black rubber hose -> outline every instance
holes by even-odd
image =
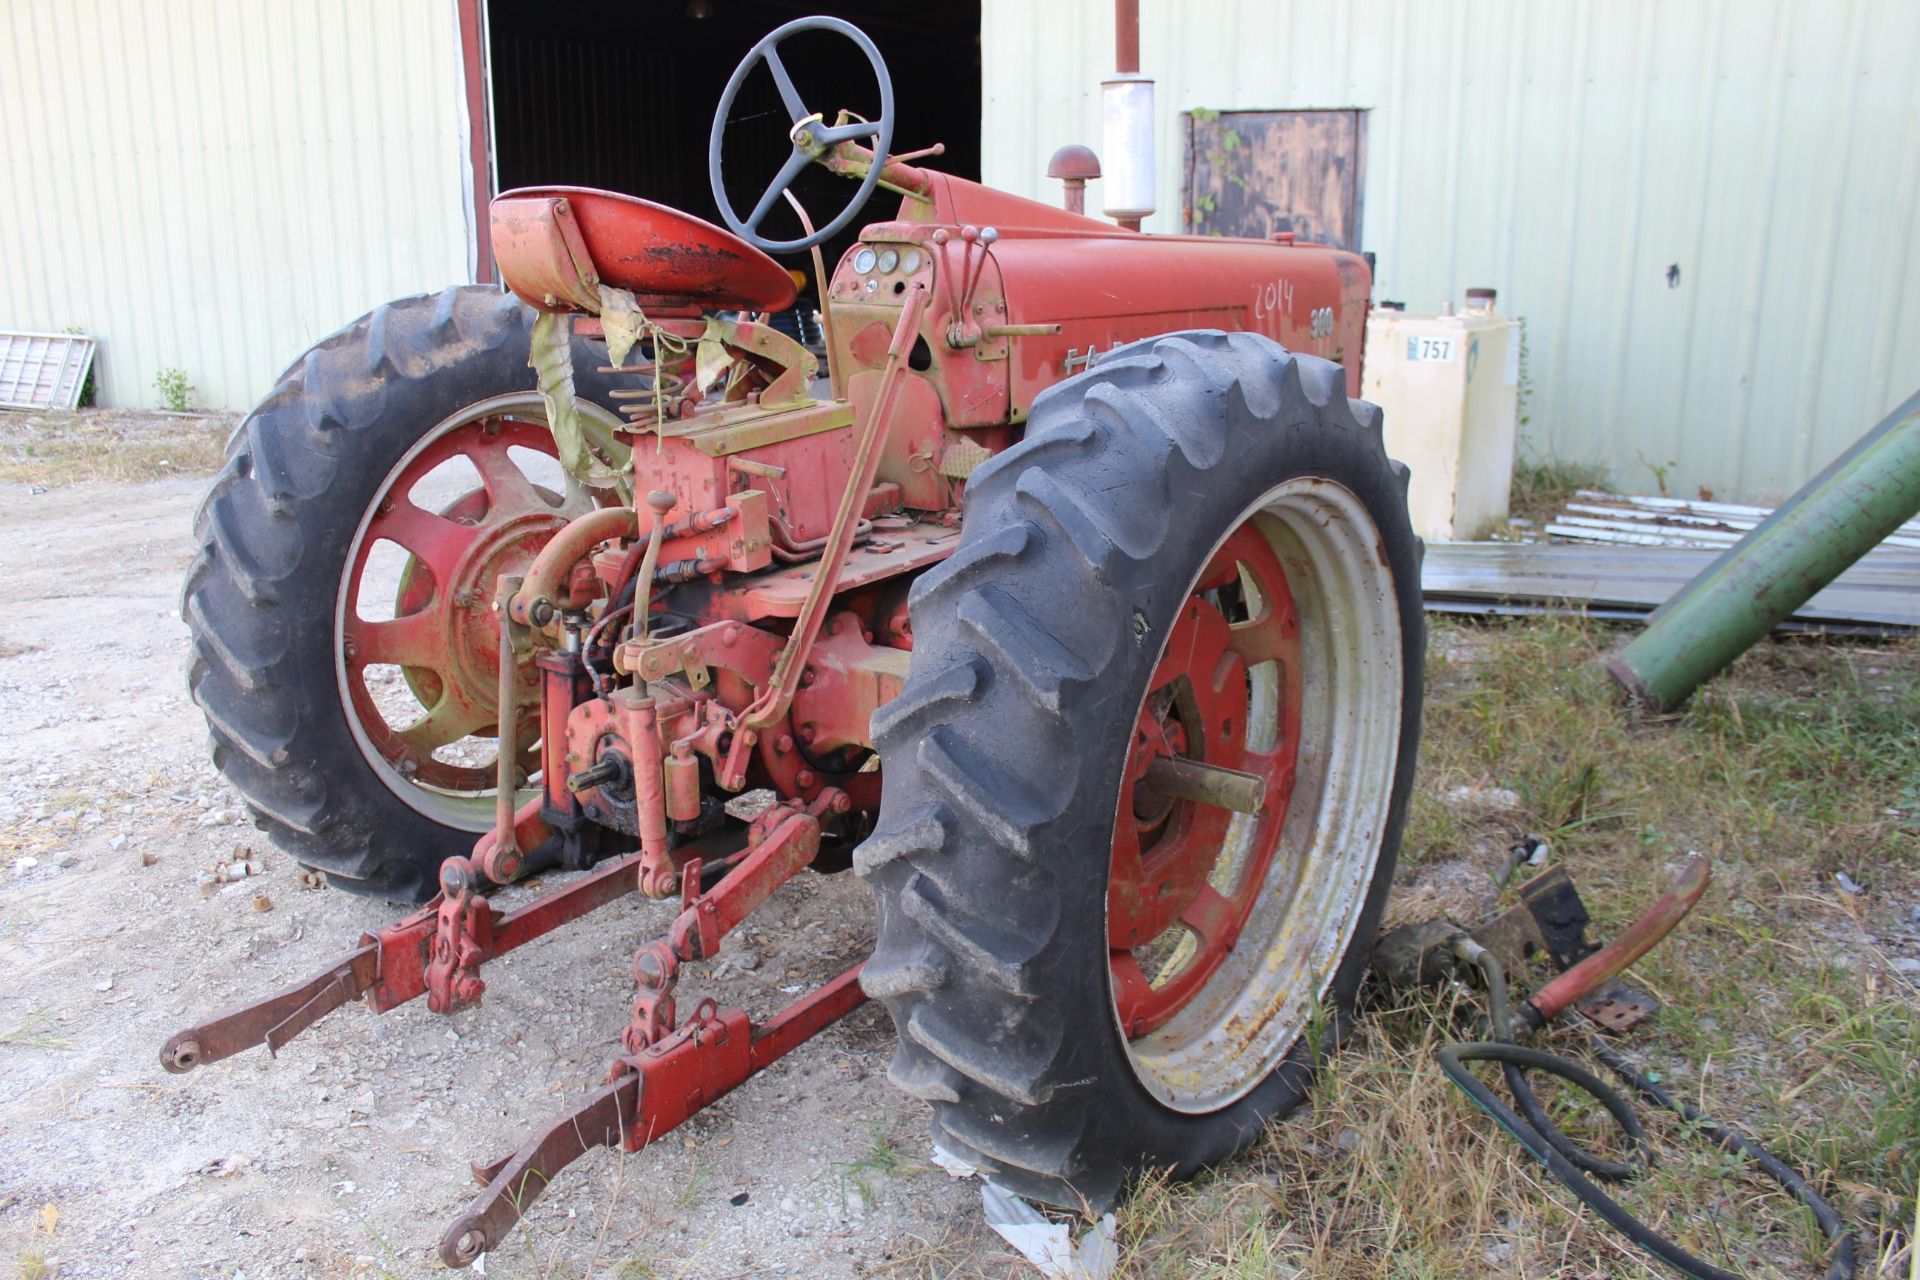
[[[1496,1040],[1443,1045],[1437,1057],[1448,1078],[1532,1154],[1582,1202],[1639,1247],[1682,1274],[1702,1280],[1743,1280],[1735,1273],[1717,1267],[1658,1234],[1612,1199],[1582,1171],[1608,1181],[1627,1181],[1641,1173],[1642,1166],[1602,1160],[1584,1152],[1552,1124],[1525,1079],[1525,1070],[1539,1070],[1557,1076],[1589,1094],[1605,1108],[1648,1164],[1652,1152],[1629,1101],[1593,1073],[1551,1053],[1513,1043],[1507,1009],[1505,975],[1496,957],[1472,944],[1464,957],[1479,967],[1487,979],[1490,1009]],[[1740,1153],[1807,1206],[1824,1234],[1835,1243],[1825,1280],[1848,1280],[1854,1273],[1854,1240],[1834,1208],[1797,1172],[1757,1144],[1730,1131],[1656,1085],[1595,1037],[1590,1044],[1597,1058],[1649,1100],[1681,1116],[1723,1148]],[[1499,1062],[1511,1091],[1527,1115],[1520,1115],[1465,1065],[1471,1061]]]
[[[1730,1130],[1681,1099],[1677,1099],[1638,1071],[1597,1038],[1590,1038],[1590,1046],[1596,1057],[1653,1103],[1679,1115],[1722,1148],[1740,1153],[1807,1206],[1823,1233],[1837,1245],[1827,1276],[1832,1280],[1851,1276],[1855,1267],[1854,1238],[1832,1205],[1799,1173],[1757,1143]]]
[[[1527,1122],[1567,1161],[1579,1170],[1608,1181],[1623,1181],[1636,1177],[1654,1163],[1651,1147],[1630,1104],[1594,1075],[1574,1066],[1578,1079],[1560,1068],[1572,1065],[1539,1050],[1521,1049],[1527,1060],[1502,1055],[1478,1054],[1473,1059],[1500,1062],[1504,1077]],[[1588,1153],[1555,1126],[1525,1081],[1524,1068],[1530,1066],[1562,1076],[1600,1101],[1629,1140],[1639,1158],[1639,1164],[1607,1160]],[[1480,967],[1487,983],[1490,1018],[1497,1044],[1514,1046],[1504,971],[1495,957],[1474,944],[1467,957]]]

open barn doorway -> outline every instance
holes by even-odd
[[[943,142],[946,154],[925,163],[966,178],[980,177],[981,93],[979,0],[910,7],[883,0],[783,3],[778,0],[486,0],[485,11],[493,153],[493,191],[547,184],[594,186],[643,197],[720,223],[708,181],[707,146],[715,107],[734,67],[761,36],[798,16],[825,14],[845,19],[873,38],[892,75],[896,121],[892,150],[897,154]],[[736,210],[750,210],[787,155],[787,122],[765,67],[752,74],[734,110],[725,152],[728,187]],[[783,44],[782,58],[807,106],[831,118],[842,107],[871,118],[880,108],[874,77],[858,48],[843,38],[813,31]],[[817,225],[832,219],[858,188],[815,166],[795,186]],[[829,273],[864,222],[891,217],[898,198],[878,190],[860,219],[822,250]],[[780,208],[761,229],[772,239],[792,239],[801,233],[789,210]],[[782,262],[810,276],[803,298],[818,305],[809,258],[805,253],[782,255]]]

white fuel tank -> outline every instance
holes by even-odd
[[[1367,323],[1362,397],[1384,409],[1387,453],[1411,468],[1410,509],[1415,534],[1429,541],[1479,540],[1507,516],[1516,442],[1520,344],[1519,322],[1495,313],[1489,299],[1458,314],[1425,314],[1375,308]]]

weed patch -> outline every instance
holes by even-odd
[[[209,414],[204,417],[173,417],[128,410],[86,410],[82,411],[0,412],[0,482],[51,488],[81,482],[141,483],[176,475],[209,475],[224,463],[226,439],[233,427],[234,414]]]

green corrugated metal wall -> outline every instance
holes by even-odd
[[[1648,491],[1669,460],[1674,491],[1759,499],[1787,493],[1920,383],[1920,6],[1908,0],[1363,0],[1142,0],[1142,71],[1158,81],[1160,206],[1147,230],[1178,230],[1184,110],[1367,107],[1369,114],[1363,245],[1379,253],[1378,295],[1428,310],[1480,283],[1499,288],[1502,311],[1526,317],[1530,355],[1524,453],[1607,462],[1617,483]],[[1042,176],[1052,148],[1073,140],[1099,146],[1098,82],[1113,68],[1112,0],[986,0],[983,22],[986,181],[1053,200],[1058,186]]]
[[[383,300],[470,279],[468,144],[455,4],[446,0],[4,0],[0,13],[0,328],[45,330],[80,324],[103,340],[97,370],[103,404],[154,404],[157,370],[181,368],[208,407],[244,409],[311,343]]]

